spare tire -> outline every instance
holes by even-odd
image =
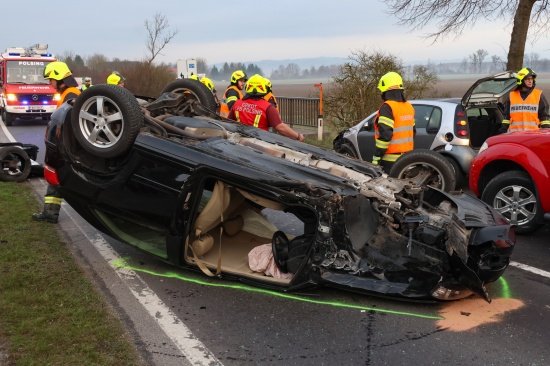
[[[117,85],[101,84],[87,89],[76,98],[71,115],[71,125],[76,139],[84,149],[95,156],[103,158],[113,158],[125,154],[131,147],[145,120],[135,96],[126,89]]]
[[[394,178],[407,179],[416,184],[431,186],[447,192],[454,190],[456,185],[455,174],[454,168],[445,157],[438,153],[427,149],[416,149],[408,152],[399,157],[391,169],[389,176]]]
[[[179,94],[184,93],[188,96],[188,98],[197,100],[205,107],[211,111],[215,112],[217,108],[217,104],[213,94],[204,84],[199,81],[192,79],[178,79],[165,86],[161,93],[171,92]]]
[[[25,150],[17,146],[6,146],[4,147],[0,147],[0,180],[7,182],[21,182],[27,179],[31,171],[32,165],[31,160]]]

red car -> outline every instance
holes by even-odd
[[[471,165],[469,182],[470,188],[477,196],[503,214],[510,224],[516,225],[516,233],[528,233],[534,231],[546,221],[550,221],[550,129],[543,130],[508,133],[492,137],[486,140]]]

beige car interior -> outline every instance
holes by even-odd
[[[198,265],[204,273],[210,276],[214,276],[222,272],[255,277],[260,276],[263,280],[283,283],[287,283],[291,280],[270,277],[250,269],[248,261],[248,254],[255,247],[266,244],[270,244],[273,235],[278,229],[260,212],[264,208],[269,208],[273,210],[283,210],[285,206],[277,202],[263,198],[217,180],[212,191],[203,190],[198,215],[193,226],[194,230],[187,239],[184,254],[186,262]]]

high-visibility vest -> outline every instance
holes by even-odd
[[[237,86],[233,85],[232,85],[228,87],[224,93],[220,107],[220,116],[227,118],[229,114],[230,110],[227,104],[233,100],[227,100],[227,92],[232,89],[237,91],[239,95],[238,100],[242,99],[243,95],[241,91]]]
[[[397,154],[401,154],[409,151],[414,148],[414,108],[409,102],[400,102],[389,100],[384,102],[391,107],[394,120],[392,121],[387,118],[380,119],[380,108],[375,120],[375,140],[378,140],[379,136],[378,124],[383,123],[388,125],[393,128],[393,135],[386,151],[386,154],[382,159],[390,161],[395,161],[397,157],[393,158],[386,157],[386,155]]]
[[[264,130],[268,130],[269,126],[267,118],[267,110],[272,104],[263,99],[245,99],[247,100],[239,99],[233,106],[233,110],[237,121],[246,125],[250,125]]]
[[[268,92],[264,97],[265,100],[269,102],[276,108],[278,112],[280,112],[278,102],[277,104],[277,100],[275,96],[272,92]]]
[[[57,103],[57,107],[61,106],[65,101],[66,96],[71,93],[75,93],[73,94],[80,95],[82,91],[75,87],[69,87],[63,91],[60,97],[60,99]]]
[[[542,91],[534,88],[524,101],[521,97],[520,91],[516,90],[510,93],[510,121],[509,132],[532,130],[538,129],[540,121],[538,116],[540,99],[541,97]]]

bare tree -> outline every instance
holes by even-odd
[[[461,35],[465,28],[473,26],[477,20],[501,21],[503,19],[513,25],[508,54],[507,70],[519,70],[522,66],[529,27],[532,26],[531,32],[535,38],[541,35],[546,35],[546,31],[550,28],[550,0],[502,0],[498,1],[492,0],[386,0],[390,13],[398,17],[400,25],[410,26],[414,29],[421,29],[432,21],[438,22],[438,27],[436,32],[428,34],[427,38],[432,38],[435,42],[446,35],[455,34],[456,38]]]
[[[153,21],[145,20],[144,24],[148,34],[146,44],[148,55],[146,61],[151,65],[154,60],[179,31],[177,30],[169,30],[169,25],[167,17],[157,12],[153,17]]]

